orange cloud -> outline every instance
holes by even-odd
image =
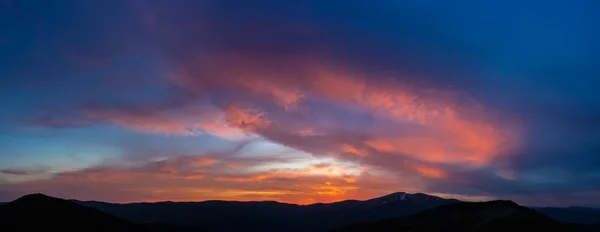
[[[344,179],[347,183],[352,184],[352,183],[356,183],[356,178],[349,177],[345,177]]]
[[[343,144],[342,143],[341,148],[344,152],[347,152],[356,155],[360,157],[366,157],[367,155],[360,151],[356,148],[351,145],[347,144]]]
[[[109,174],[86,173],[89,180],[111,183],[111,179],[123,183],[134,180],[144,183],[140,188],[154,188],[141,176],[150,176],[164,185],[155,190],[164,196],[183,197],[167,188],[177,183],[189,185],[185,192],[202,192],[203,196],[222,199],[232,196],[251,199],[262,199],[268,197],[294,202],[327,201],[344,198],[363,197],[371,194],[421,188],[425,185],[416,181],[420,179],[451,179],[451,171],[443,167],[480,168],[491,164],[492,160],[515,146],[517,131],[513,124],[492,120],[489,110],[473,101],[458,101],[459,94],[443,90],[416,88],[393,77],[388,78],[325,62],[315,62],[298,59],[271,61],[224,56],[200,60],[195,68],[201,70],[201,75],[186,74],[168,78],[182,92],[213,95],[215,100],[209,110],[186,110],[163,112],[130,112],[125,110],[97,109],[88,112],[89,116],[138,131],[188,135],[207,133],[227,139],[236,140],[253,137],[266,139],[310,154],[312,159],[327,157],[370,169],[360,171],[352,170],[338,164],[309,166],[291,161],[288,165],[301,167],[263,170],[261,165],[240,160],[204,159],[157,163],[151,172],[111,170]],[[369,185],[386,181],[385,175],[394,176],[403,173],[402,188],[392,179],[394,189]],[[365,190],[374,186],[376,190]],[[226,97],[219,95],[233,93]]]
[[[405,165],[423,176],[431,178],[435,178],[437,179],[447,177],[448,175],[444,170],[436,168],[424,166],[425,165],[420,165],[409,162],[404,162]]]
[[[478,104],[464,106],[455,104],[448,93],[441,92],[437,97],[433,91],[434,96],[422,97],[416,92],[393,81],[372,81],[368,83],[345,71],[340,73],[326,72],[315,82],[318,87],[314,87],[324,96],[348,104],[357,105],[376,116],[393,120],[402,125],[411,124],[422,128],[420,134],[397,136],[393,134],[387,134],[382,138],[368,139],[365,143],[380,151],[391,153],[402,153],[424,161],[452,163],[467,163],[475,165],[483,165],[495,156],[501,154],[504,148],[514,146],[514,137],[513,128],[507,128],[485,120],[486,113]],[[326,91],[338,87],[343,87],[343,92]],[[468,113],[474,118],[460,117]],[[400,126],[397,130],[403,130]]]
[[[315,153],[313,145],[306,141],[315,136],[322,136],[321,143],[330,143],[320,147],[316,156],[346,152],[363,158],[381,154],[406,156],[424,162],[457,164],[479,167],[485,166],[495,157],[515,148],[518,137],[514,124],[491,120],[489,111],[475,101],[457,101],[469,97],[445,90],[430,88],[417,88],[395,78],[386,78],[365,73],[355,69],[324,62],[294,58],[275,60],[250,59],[239,55],[226,55],[200,59],[195,70],[202,70],[199,76],[190,74],[169,76],[169,80],[184,91],[219,94],[227,91],[234,92],[236,96],[218,104],[218,109],[207,118],[206,114],[197,114],[192,111],[174,115],[157,113],[149,114],[130,114],[117,111],[90,111],[92,117],[101,118],[119,125],[141,131],[156,131],[174,134],[208,133],[232,140],[247,138],[253,135],[263,136],[272,141]],[[385,131],[373,128],[365,128],[360,139],[346,141],[334,132],[347,127],[342,122],[333,120],[317,123],[306,116],[321,113],[314,110],[310,102],[325,102],[332,109],[354,112],[360,111],[378,121],[386,122]],[[302,116],[291,122],[288,117],[297,110]],[[274,103],[280,109],[268,108],[265,103]],[[282,133],[299,136],[296,140]],[[311,128],[318,128],[318,134]]]
[[[282,107],[287,110],[292,110],[297,108],[297,104],[305,95],[295,88],[287,86],[282,86],[275,83],[269,80],[260,78],[249,78],[240,81],[241,86],[245,87],[255,93],[261,94],[265,94],[269,95],[273,99],[275,99],[276,103]]]
[[[309,198],[313,201],[328,202],[351,198],[365,198],[374,197],[377,193],[369,193],[367,188],[366,195],[362,195],[359,183],[360,176],[336,175],[328,175],[328,171],[337,169],[336,165],[311,165],[297,169],[276,169],[259,172],[251,171],[256,164],[231,173],[221,168],[220,164],[230,162],[226,159],[199,157],[174,157],[169,159],[157,162],[146,161],[138,164],[117,164],[68,172],[59,173],[49,179],[38,180],[12,184],[15,190],[43,192],[62,197],[71,198],[100,200],[121,202],[140,201],[162,201],[166,200],[197,201],[213,199],[236,200],[276,200],[294,203],[309,203]],[[341,169],[335,172],[344,173]]]
[[[308,136],[315,135],[316,133],[314,129],[310,128],[305,128],[307,129],[301,129],[296,132],[296,134],[297,134],[301,136]]]
[[[243,130],[252,132],[264,129],[268,127],[271,123],[266,117],[266,113],[259,110],[232,104],[227,106],[225,110],[224,110],[227,116],[227,123],[232,126],[243,129]]]
[[[99,109],[87,109],[86,114],[91,118],[98,119],[109,122],[122,127],[146,133],[161,133],[169,135],[184,135],[188,136],[205,133],[229,140],[241,140],[249,138],[251,135],[245,132],[241,129],[228,123],[225,115],[216,109],[212,108],[194,110],[183,113],[151,113],[98,108]]]
[[[216,161],[214,158],[208,157],[199,157],[197,158],[192,159],[188,162],[190,162],[190,164],[197,166],[208,166],[216,163]]]
[[[302,106],[310,110],[309,100],[330,102],[335,107],[347,107],[364,111],[379,120],[390,120],[389,128],[396,127],[398,132],[402,132],[405,126],[419,127],[418,132],[412,135],[404,133],[389,133],[378,135],[379,131],[367,131],[372,135],[361,142],[380,152],[407,155],[422,161],[440,163],[453,163],[480,166],[486,165],[496,156],[504,153],[515,146],[517,134],[513,124],[504,124],[491,120],[489,111],[474,101],[458,101],[458,99],[468,97],[444,90],[417,88],[393,78],[385,78],[369,75],[353,69],[322,62],[294,59],[282,61],[262,61],[258,59],[248,59],[241,56],[223,56],[199,61],[203,73],[213,78],[202,79],[202,83],[224,88],[234,86],[236,90],[249,95],[263,96],[262,101],[266,100],[274,102],[285,110]],[[246,116],[248,123],[243,124],[233,121],[232,125],[254,131],[253,124],[257,119],[268,124],[259,124],[263,128],[269,125],[287,128],[291,126],[279,124],[276,119],[263,113],[254,118]],[[360,144],[344,143],[340,148],[342,151],[365,157],[371,155],[366,151],[359,150]],[[186,83],[193,83],[198,77],[188,76]],[[304,121],[306,127],[316,126],[309,121]],[[232,118],[240,117],[233,113]]]

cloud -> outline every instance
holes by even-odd
[[[486,108],[467,94],[435,84],[414,84],[412,75],[392,69],[382,69],[374,74],[367,66],[358,66],[339,58],[335,51],[302,50],[290,41],[281,40],[275,45],[259,41],[272,34],[302,36],[299,46],[313,47],[328,43],[311,29],[300,24],[283,27],[274,22],[257,31],[241,31],[239,35],[220,27],[229,23],[227,18],[210,24],[210,20],[199,18],[197,22],[187,21],[176,29],[191,33],[193,25],[200,25],[198,34],[188,35],[199,40],[195,42],[188,41],[183,34],[166,37],[157,35],[156,39],[178,68],[163,77],[162,84],[169,87],[171,94],[153,103],[109,104],[82,104],[79,113],[83,119],[101,123],[110,123],[125,129],[143,133],[190,136],[202,134],[209,134],[225,139],[235,141],[251,138],[260,138],[320,157],[324,157],[380,169],[391,175],[403,175],[409,178],[442,179],[450,177],[445,165],[454,165],[463,169],[480,168],[492,165],[495,158],[511,153],[519,141],[518,127],[512,120]],[[157,14],[151,31],[158,32],[171,30],[171,21],[160,21],[163,16]],[[158,162],[165,171],[154,175],[178,177],[180,169]],[[110,172],[114,175],[99,175],[117,179],[132,173],[117,169]],[[263,175],[238,177],[218,177],[224,180],[230,178],[243,180],[268,179]],[[200,42],[215,43],[215,49],[203,50]],[[356,176],[340,180],[347,184],[360,181]],[[262,25],[265,21],[248,21]],[[187,45],[187,49],[177,49],[181,45]],[[290,179],[286,174],[280,178]]]
[[[311,136],[281,135],[290,131],[297,131],[303,128],[319,128],[317,132],[321,145],[315,147],[327,146],[328,152],[337,152],[341,150],[363,157],[367,157],[366,150],[371,150],[373,154],[401,155],[427,162],[440,163],[462,163],[479,166],[484,165],[491,161],[495,156],[510,152],[518,142],[518,128],[507,117],[501,122],[474,101],[460,102],[454,99],[453,93],[446,90],[426,89],[412,89],[410,85],[398,81],[390,80],[374,75],[368,76],[350,68],[326,67],[320,62],[286,60],[283,65],[269,62],[261,62],[254,59],[247,61],[238,57],[221,61],[217,57],[211,59],[207,68],[195,77],[187,75],[186,83],[193,88],[194,84],[207,85],[214,89],[225,88],[234,88],[236,94],[241,98],[231,98],[215,103],[227,107],[239,100],[264,110],[259,113],[262,123],[258,132],[253,125],[251,130],[276,142],[317,153],[324,151],[311,150]],[[329,111],[340,111],[347,116],[354,115],[364,124],[358,131],[346,130],[343,138],[336,138],[338,131],[346,129],[349,125],[341,119],[328,121],[327,112],[320,112],[316,110],[319,104],[327,104]],[[304,96],[302,100],[295,102],[298,112],[290,111],[288,106],[279,103],[280,98],[270,93],[275,89],[292,90]],[[270,83],[271,87],[261,92],[243,83]],[[218,67],[219,62],[230,68]],[[217,97],[225,92],[213,92]],[[344,90],[337,93],[336,89]]]
[[[351,68],[307,60],[282,60],[282,65],[237,56],[230,59],[217,57],[210,59],[208,65],[201,62],[192,68],[205,67],[195,75],[190,72],[175,79],[171,76],[165,78],[192,96],[208,95],[210,100],[199,99],[190,103],[164,109],[160,107],[139,108],[109,107],[85,108],[85,114],[92,119],[111,123],[127,129],[145,133],[158,133],[184,135],[207,133],[227,138],[222,131],[235,130],[244,135],[260,138],[311,154],[317,158],[330,158],[355,165],[362,165],[393,176],[401,176],[406,180],[420,180],[422,186],[456,177],[451,172],[491,166],[497,157],[508,154],[515,147],[518,128],[508,121],[501,122],[473,100],[459,102],[457,95],[447,90],[419,89],[397,80],[366,74]],[[323,173],[321,166],[297,170],[273,169],[260,172],[248,172],[246,165],[239,165],[240,159],[222,163],[218,156],[206,168],[190,167],[195,159],[181,159],[151,162],[137,167],[117,168],[94,168],[83,171],[57,174],[57,180],[104,182],[111,183],[133,182],[148,178],[180,183],[190,179],[208,181],[207,186],[227,185],[231,183],[272,183],[265,191],[272,197],[282,190],[287,197],[281,199],[301,201],[290,196],[310,195],[313,200],[332,200],[319,195],[347,197],[364,195],[346,195],[346,192],[367,191],[360,185],[364,173],[347,175],[339,170]],[[303,183],[304,180],[311,183],[296,188],[282,188],[283,183]],[[302,97],[289,101],[279,93],[292,93]],[[255,83],[268,83],[268,88],[256,88]],[[254,195],[246,189],[235,189],[245,194]],[[381,175],[367,174],[372,178],[386,178]],[[210,169],[215,165],[224,165],[219,169]],[[345,91],[333,91],[341,86]],[[229,169],[232,173],[222,172]]]
[[[19,176],[38,175],[47,173],[50,171],[49,168],[45,167],[43,168],[10,168],[0,169],[0,174],[14,175]]]
[[[297,165],[293,168],[271,168],[265,169],[260,167],[271,163],[294,164],[293,159],[281,160],[244,157],[238,155],[223,157],[195,156],[173,156],[166,159],[154,160],[141,159],[127,162],[122,161],[79,170],[56,173],[52,178],[25,182],[13,183],[8,186],[11,191],[21,193],[37,191],[67,198],[90,199],[124,202],[136,201],[187,200],[229,199],[242,200],[277,200],[304,204],[319,201],[331,202],[349,198],[361,198],[372,197],[386,192],[385,185],[394,180],[384,180],[388,178],[376,178],[366,172],[361,174],[356,171],[358,167],[341,162]],[[8,195],[2,195],[2,200],[10,200]]]
[[[558,15],[545,8],[536,10],[528,24],[524,25],[511,4],[477,5],[478,11],[466,10],[472,3],[433,8],[416,2],[350,1],[343,5],[317,1],[303,1],[299,3],[230,1],[177,1],[166,4],[152,1],[119,2],[111,10],[102,4],[79,3],[71,7],[48,1],[43,9],[25,8],[13,1],[13,8],[22,10],[29,18],[19,18],[20,28],[44,41],[30,45],[31,50],[10,49],[10,67],[28,66],[26,70],[10,69],[10,88],[22,90],[23,103],[33,96],[44,99],[30,103],[32,109],[44,104],[67,109],[25,113],[21,122],[55,129],[73,127],[83,130],[103,130],[107,125],[153,138],[200,139],[210,136],[229,141],[228,145],[264,140],[311,155],[312,160],[329,159],[368,168],[368,172],[331,180],[327,174],[305,177],[302,170],[218,174],[210,167],[263,167],[268,161],[228,160],[221,155],[205,167],[190,167],[172,160],[149,162],[133,167],[110,166],[63,174],[63,178],[82,173],[130,181],[138,180],[148,188],[160,187],[165,195],[149,196],[139,192],[113,192],[110,199],[119,200],[118,193],[132,200],[163,198],[183,199],[191,195],[254,198],[273,198],[299,202],[302,194],[309,194],[313,200],[328,200],[311,191],[328,192],[340,181],[347,197],[371,195],[365,180],[394,184],[394,189],[373,185],[377,192],[415,189],[443,194],[469,194],[478,196],[509,196],[526,201],[540,195],[573,191],[594,194],[599,186],[590,183],[597,180],[599,134],[594,120],[600,111],[596,88],[595,45],[588,32],[597,26],[581,22],[567,12]],[[185,181],[210,181],[201,183],[211,186],[242,180],[248,186],[195,190]],[[182,185],[144,182],[142,177],[174,181]],[[565,22],[549,30],[545,23],[549,20]],[[280,187],[296,180],[300,190]],[[108,179],[99,179],[103,184],[127,188]],[[55,20],[42,12],[65,14]],[[411,185],[394,182],[397,177],[410,181]],[[60,55],[47,51],[49,47],[59,47]],[[165,142],[163,150],[189,150],[168,146]],[[134,157],[151,157],[146,152],[137,152]],[[506,41],[506,35],[523,35]],[[262,183],[263,190],[249,184]],[[185,180],[186,176],[196,176],[197,180]],[[26,83],[21,81],[23,76],[31,77]],[[287,160],[288,166],[300,162]],[[500,14],[507,20],[496,21]],[[77,181],[84,188],[93,188]],[[271,162],[280,160],[269,156]]]
[[[89,108],[85,110],[86,114],[89,118],[104,122],[108,122],[128,129],[145,133],[159,133],[169,135],[191,136],[203,134],[208,134],[232,141],[237,141],[249,139],[253,136],[229,122],[224,113],[217,110],[212,107],[192,107],[194,108],[184,110],[178,109],[171,112],[167,111],[146,112],[127,109],[95,108]],[[241,115],[243,117],[248,115]]]
[[[52,174],[52,169],[48,166],[32,166],[30,167],[22,167],[4,168],[0,168],[0,184],[11,185],[9,184],[15,183],[26,182],[46,178]],[[10,193],[11,191],[6,190]]]

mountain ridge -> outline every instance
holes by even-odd
[[[127,205],[128,204],[143,204],[166,203],[191,203],[214,202],[229,202],[246,203],[253,202],[270,203],[268,202],[283,204],[291,205],[306,206],[324,204],[331,204],[349,201],[368,201],[377,199],[381,199],[387,197],[399,194],[426,196],[432,197],[432,199],[436,198],[443,199],[461,201],[453,198],[444,198],[419,192],[412,193],[408,192],[395,192],[386,195],[367,199],[363,200],[355,199],[347,199],[339,201],[329,202],[319,202],[308,204],[300,204],[270,200],[245,201],[229,200],[212,200],[190,201],[173,201],[169,200],[163,201],[146,201],[118,203],[119,202],[111,202],[92,200],[81,200],[69,198],[68,200],[80,202],[93,202],[113,204]]]
[[[167,225],[158,223],[142,225],[133,223],[124,219],[101,211],[96,209],[79,204],[71,200],[67,200],[45,195],[40,193],[35,193],[26,195],[0,206],[0,231],[7,232],[47,230],[78,231],[87,231],[98,232],[102,231],[121,232],[178,232],[205,231],[201,228],[189,228],[172,225]]]
[[[47,214],[53,216],[67,209],[67,211],[95,212],[94,215],[102,214],[102,219],[114,224],[132,226],[131,231],[196,231],[206,229],[210,231],[326,231],[350,226],[409,217],[433,210],[439,210],[459,204],[475,202],[463,202],[456,199],[447,199],[431,195],[420,193],[395,192],[387,195],[366,200],[347,200],[330,203],[317,203],[306,205],[283,203],[272,201],[232,201],[212,200],[197,202],[181,202],[165,201],[161,202],[109,203],[97,201],[81,201],[72,199],[68,200],[47,196],[39,193],[26,195],[4,205],[0,205],[0,217],[7,207],[17,207],[21,213],[29,211],[38,212],[40,207]],[[517,207],[520,211],[542,215],[540,209],[522,206],[509,200],[486,201],[486,207],[493,207],[498,204],[507,207]],[[568,208],[568,212],[579,210],[584,212],[595,213],[595,209],[583,208]],[[585,229],[590,227],[582,225],[575,225]],[[47,211],[51,208],[58,212]],[[98,218],[96,215],[89,218]],[[38,218],[33,221],[42,220]]]
[[[150,223],[157,222],[188,226],[197,226],[201,225],[220,231],[235,230],[230,223],[224,223],[232,217],[236,218],[236,226],[242,226],[248,230],[267,231],[320,231],[334,228],[348,224],[394,217],[402,217],[445,204],[460,202],[455,199],[445,199],[421,193],[397,192],[380,197],[364,200],[347,200],[329,203],[317,203],[306,205],[293,204],[270,201],[253,201],[249,202],[229,201],[173,202],[138,203],[114,204],[110,203],[83,201],[78,203],[96,208],[136,223]],[[195,215],[204,221],[192,220],[188,215]]]

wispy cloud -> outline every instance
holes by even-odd
[[[562,22],[549,29],[541,17],[525,25],[521,22],[510,3],[502,7],[478,6],[479,11],[465,10],[472,3],[447,5],[438,9],[408,1],[351,1],[344,5],[309,0],[300,2],[270,4],[241,1],[177,1],[173,3],[150,1],[119,1],[112,4],[78,2],[66,7],[64,2],[44,2],[43,8],[25,7],[13,0],[4,3],[21,13],[6,16],[8,37],[2,38],[11,58],[1,74],[10,80],[0,88],[10,96],[19,127],[42,126],[61,138],[76,137],[124,151],[119,163],[91,165],[85,170],[57,173],[51,179],[9,184],[9,188],[24,191],[42,189],[67,196],[75,191],[81,198],[126,201],[150,199],[275,199],[293,202],[324,201],[346,198],[362,198],[393,191],[421,191],[450,195],[470,195],[481,198],[506,196],[526,201],[542,195],[596,194],[598,189],[598,133],[597,68],[593,65],[595,41],[587,31],[598,27],[594,23],[576,22],[579,18],[596,19],[594,15],[579,17],[537,9],[533,15]],[[246,155],[224,153],[196,156],[211,149],[242,148],[256,140],[270,144]],[[57,154],[24,156],[14,159],[28,163],[45,163]],[[13,167],[4,170],[2,176],[17,176],[27,172]],[[94,148],[84,153],[97,158],[107,156]],[[515,34],[524,35],[514,40],[502,39]],[[292,152],[272,152],[282,146]],[[10,149],[18,150],[19,144],[10,142]],[[496,20],[500,13],[508,20]],[[482,22],[498,23],[494,28]]]
[[[46,167],[39,167],[35,168],[8,168],[0,169],[0,174],[4,174],[20,176],[38,175],[43,174],[47,174],[50,170],[50,168]]]

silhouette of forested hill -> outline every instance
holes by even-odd
[[[391,231],[434,232],[440,231],[451,232],[473,232],[484,231],[488,232],[525,231],[597,231],[598,227],[579,225],[574,225],[562,223],[545,215],[540,214],[529,208],[521,206],[511,201],[492,201],[479,203],[465,202],[442,206],[419,213],[414,215],[401,218],[383,220],[374,222],[362,223],[333,230],[338,232],[347,231]]]
[[[99,209],[103,211],[137,223],[162,223],[194,227],[199,226],[215,231],[233,231],[237,230],[250,231],[324,231],[342,226],[360,222],[365,222],[410,215],[428,209],[442,205],[460,202],[455,199],[445,199],[420,193],[414,194],[399,192],[381,197],[364,201],[350,200],[326,204],[321,203],[309,205],[302,205],[288,204],[269,201],[261,202],[246,202],[224,201],[139,203],[125,204],[115,204],[99,202],[80,202],[81,204]]]
[[[5,232],[37,231],[41,230],[46,231],[110,231],[117,232],[176,231],[191,231],[183,228],[159,225],[137,225],[128,221],[95,209],[78,204],[71,201],[47,196],[42,194],[30,194],[9,203],[0,206],[0,231]]]

